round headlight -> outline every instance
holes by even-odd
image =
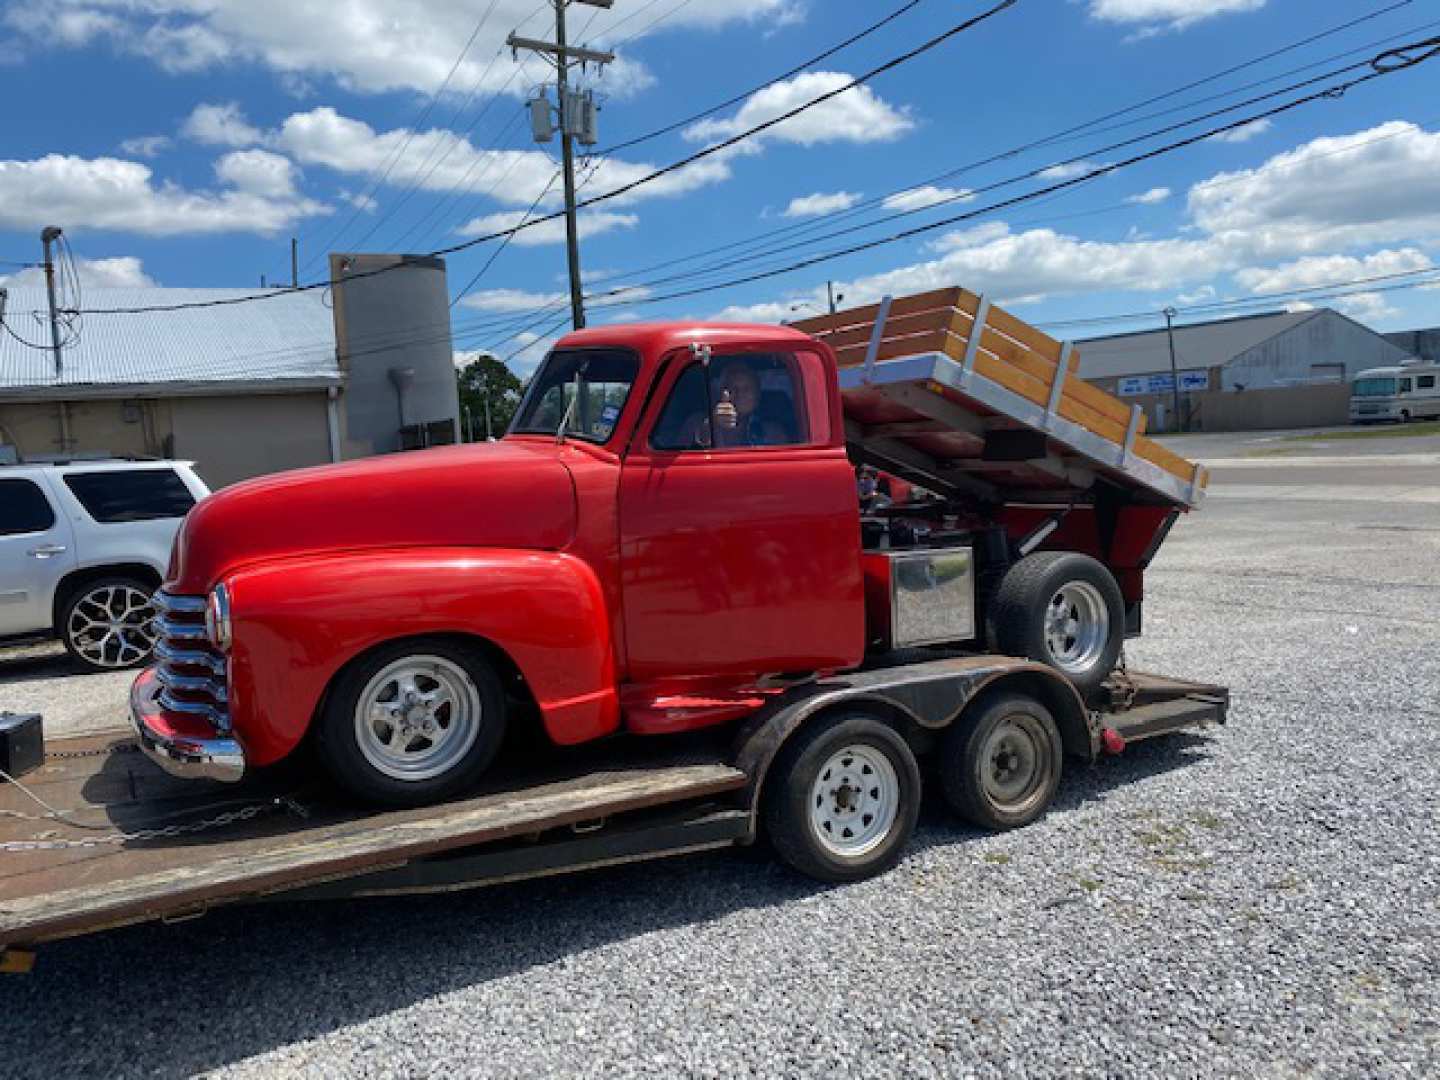
[[[205,621],[207,635],[211,644],[223,652],[228,652],[232,639],[230,607],[228,592],[223,584],[217,585],[210,593],[207,600]]]

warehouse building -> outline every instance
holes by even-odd
[[[1407,331],[1384,334],[1386,340],[1426,364],[1440,364],[1440,327]]]
[[[1179,376],[1180,424],[1175,418],[1170,335],[1165,328],[1077,341],[1082,378],[1146,411],[1150,431],[1185,429],[1212,431],[1252,430],[1345,424],[1348,419],[1349,383],[1360,370],[1411,361],[1414,356],[1374,331],[1330,308],[1296,312],[1278,312],[1176,326],[1173,333],[1174,367]]]
[[[0,461],[83,456],[157,456],[194,460],[201,476],[214,488],[264,473],[457,440],[458,408],[450,335],[448,295],[443,261],[431,258],[333,255],[331,289],[273,292],[257,302],[227,303],[254,291],[218,289],[86,289],[81,318],[67,322],[59,372],[51,349],[45,289],[9,288],[0,343]],[[181,310],[128,311],[183,306]]]

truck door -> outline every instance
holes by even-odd
[[[71,526],[66,516],[56,511],[53,498],[40,478],[0,477],[0,636],[49,630],[53,620],[52,603],[58,583],[77,563]]]
[[[831,374],[820,352],[738,351],[715,355],[707,366],[687,352],[671,356],[627,455],[622,472],[620,500],[621,571],[629,680],[635,682],[700,675],[739,675],[851,666],[863,655],[864,622],[856,488],[832,408]]]

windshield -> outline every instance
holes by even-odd
[[[1371,377],[1356,380],[1353,393],[1357,397],[1368,397],[1391,396],[1396,395],[1397,385],[1397,379],[1393,377]]]
[[[599,443],[607,441],[613,433],[638,371],[638,358],[631,352],[614,349],[553,351],[538,371],[510,429],[511,433],[534,433],[557,434],[564,422],[564,435]]]

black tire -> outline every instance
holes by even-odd
[[[1058,729],[1049,711],[1032,698],[1015,695],[998,698],[956,722],[946,733],[941,743],[939,763],[942,792],[951,809],[970,822],[985,829],[1006,830],[1021,827],[1037,819],[1048,809],[1059,783],[1063,764],[1063,747]]]
[[[1407,410],[1401,410],[1399,417],[1399,424],[1407,424],[1411,422],[1411,413]]]
[[[501,682],[486,659],[476,651],[446,639],[416,638],[381,646],[348,665],[332,683],[316,727],[315,749],[324,767],[337,784],[366,804],[399,807],[423,806],[443,800],[474,785],[497,755],[506,731],[506,702]],[[406,754],[387,745],[377,727],[426,721],[433,725],[430,733],[386,727],[390,742],[403,737],[417,750],[414,775],[404,775]],[[377,724],[373,719],[364,733],[357,717],[363,694],[388,715],[392,710],[391,702],[378,700],[389,692],[389,672],[396,672],[394,706],[400,714]],[[417,701],[407,709],[402,706],[403,673],[410,668]],[[452,699],[448,710],[443,703],[433,708],[417,700],[438,691]],[[419,768],[428,746],[432,752],[433,775]]]
[[[152,622],[155,612],[150,603],[155,591],[154,585],[133,577],[116,575],[86,581],[72,589],[59,608],[55,632],[72,658],[88,670],[98,672],[123,670],[148,664],[152,657],[155,640]],[[107,636],[85,628],[103,621],[100,610],[107,606],[112,617],[123,611],[129,612],[122,620],[125,628],[115,630]],[[140,612],[135,605],[143,594],[146,611]],[[109,600],[96,599],[108,596]]]
[[[921,804],[921,775],[913,753],[902,736],[881,721],[862,713],[847,713],[812,721],[785,744],[770,770],[762,811],[765,832],[782,861],[802,874],[826,883],[852,882],[880,874],[895,866],[913,833]],[[834,827],[827,834],[814,820],[815,798],[836,799],[831,806]],[[820,797],[815,790],[824,773],[838,770],[840,788]],[[847,751],[856,751],[848,765],[835,763]],[[854,827],[855,837],[841,837],[837,831]],[[866,842],[865,830],[879,830]],[[874,821],[866,818],[866,811],[875,811]],[[854,854],[843,851],[846,846],[854,847]]]
[[[1023,557],[1007,571],[987,610],[987,630],[991,647],[1002,654],[1034,659],[1061,672],[1083,696],[1097,690],[1116,666],[1125,638],[1124,602],[1118,584],[1107,568],[1092,557],[1070,552],[1042,552]],[[1047,629],[1052,607],[1077,615],[1078,624],[1095,635],[1087,647],[1078,629],[1073,638],[1058,635],[1076,645],[1070,652],[1052,647]],[[1087,618],[1081,608],[1094,609]]]

